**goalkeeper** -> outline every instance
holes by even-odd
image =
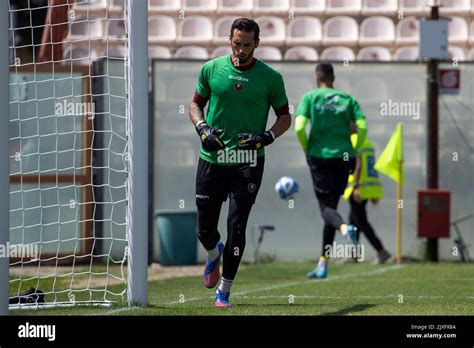
[[[216,293],[214,304],[217,307],[230,307],[229,298],[231,287],[236,275],[244,250],[246,242],[245,234],[248,218],[260,187],[264,168],[264,147],[269,145],[289,128],[291,123],[287,98],[282,77],[279,73],[263,62],[254,58],[253,54],[259,43],[259,28],[256,22],[250,19],[242,18],[235,20],[231,27],[229,39],[232,54],[209,61],[201,69],[194,98],[190,106],[189,114],[201,141],[200,157],[197,169],[196,184],[196,201],[198,213],[197,231],[199,239],[208,254],[204,271],[203,280],[206,287],[211,288],[216,286],[220,278],[219,267],[220,259],[223,254],[223,269],[221,281]],[[221,207],[228,196],[230,200],[227,221],[227,239],[225,245],[220,241],[220,234],[217,229]],[[278,117],[270,131],[265,131],[270,105]],[[257,161],[251,164],[242,160],[250,152],[255,154]],[[208,113],[204,119],[204,109],[209,101]]]
[[[305,153],[312,176],[314,190],[319,204],[322,217],[324,221],[322,253],[315,269],[307,273],[308,278],[327,278],[328,261],[331,253],[336,230],[340,231],[344,237],[354,244],[357,242],[357,230],[355,226],[347,224],[337,211],[338,202],[346,187],[349,174],[355,167],[356,150],[360,150],[365,140],[367,130],[365,116],[355,98],[345,92],[335,89],[333,85],[335,79],[333,67],[330,63],[322,62],[316,66],[316,80],[318,88],[308,92],[302,97],[296,113],[295,128],[297,137]],[[350,124],[352,120],[357,125],[358,140],[355,151],[352,147],[350,137]],[[308,121],[311,125],[310,135],[307,139],[306,128]]]

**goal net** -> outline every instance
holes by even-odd
[[[62,0],[34,1],[9,1],[10,77],[9,81],[10,225],[9,243],[4,248],[9,258],[9,288],[10,308],[87,304],[106,305],[113,303],[125,303],[127,299],[127,279],[129,211],[130,86],[129,63],[129,6],[126,0]],[[22,297],[28,290],[40,296]]]

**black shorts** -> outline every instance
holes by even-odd
[[[196,180],[196,204],[198,205],[226,201],[227,197],[238,199],[247,200],[252,204],[255,202],[262,180],[264,168],[264,156],[258,158],[254,167],[249,164],[244,164],[232,166],[225,166],[208,162],[200,158],[197,169]]]
[[[344,193],[348,180],[349,175],[355,170],[355,158],[349,158],[347,161],[342,158],[329,158],[329,159],[310,157],[309,164],[312,177],[314,190],[316,195],[321,194],[341,195]]]

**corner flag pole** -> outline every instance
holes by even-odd
[[[386,175],[397,183],[396,210],[396,263],[401,264],[401,253],[402,245],[401,247],[402,235],[402,211],[403,207],[402,192],[402,186],[404,182],[403,167],[403,125],[400,121],[397,125],[396,129],[388,142],[374,166],[375,169],[379,172]]]
[[[402,184],[399,182],[397,182],[397,200],[396,223],[396,263],[401,265],[402,243],[402,211],[403,207],[400,206],[400,202],[403,202],[403,195]],[[400,177],[403,177],[403,160],[398,162]]]

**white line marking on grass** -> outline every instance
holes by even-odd
[[[94,315],[112,315],[118,313],[130,311],[141,308],[142,307],[126,307],[122,308],[116,309],[103,313],[91,314]]]
[[[272,290],[296,285],[300,285],[313,283],[314,284],[331,281],[340,280],[356,277],[374,275],[387,272],[392,270],[399,269],[405,266],[401,265],[394,265],[392,266],[383,268],[373,271],[368,272],[354,273],[345,275],[335,276],[329,278],[317,280],[308,280],[275,285],[267,287],[254,289],[232,293],[233,296],[241,296],[249,293]],[[162,303],[157,303],[160,305],[167,305],[182,304],[188,302],[214,298],[214,294],[213,296],[197,297],[174,301]]]
[[[412,295],[404,295],[405,298],[430,299],[460,299],[458,298],[474,299],[474,296],[466,296],[462,297],[456,296],[434,296]],[[291,295],[295,299],[299,298],[303,299],[305,298],[312,299],[347,299],[347,296],[329,296],[307,295]],[[289,295],[280,295],[258,296],[252,296],[242,295],[244,296],[234,295],[237,297],[244,299],[288,299]],[[399,294],[393,294],[391,295],[354,295],[350,296],[351,298],[370,299],[398,298]]]

